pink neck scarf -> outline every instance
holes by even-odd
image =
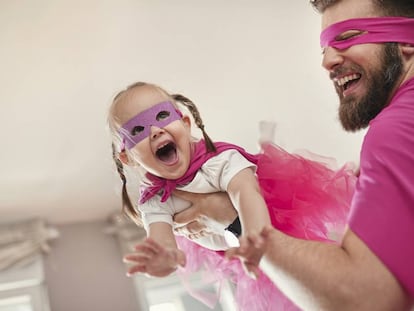
[[[145,184],[141,184],[140,189],[140,195],[139,204],[142,204],[154,196],[162,191],[161,202],[164,202],[169,198],[173,191],[177,186],[184,185],[192,181],[198,171],[205,162],[209,159],[226,150],[233,149],[238,151],[249,161],[255,164],[257,163],[258,157],[255,155],[250,154],[240,147],[229,143],[219,142],[214,143],[217,150],[216,152],[207,152],[204,140],[201,140],[196,143],[194,153],[190,163],[189,169],[187,171],[182,177],[174,180],[170,180],[156,176],[147,172],[146,176],[151,184],[149,185]]]
[[[361,18],[351,19],[336,23],[331,25],[322,31],[320,38],[321,47],[333,47],[342,50],[357,44],[372,43],[383,43],[390,42],[405,43],[414,45],[414,18],[398,17],[375,17],[371,18]],[[353,36],[347,39],[342,40],[338,37],[344,32],[351,30],[359,30],[363,32],[361,35]]]

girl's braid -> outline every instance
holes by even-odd
[[[116,149],[114,144],[112,144],[112,153],[113,159],[116,165],[116,167],[123,184],[122,187],[122,208],[124,213],[135,222],[138,226],[143,226],[140,213],[134,208],[128,195],[126,185],[127,181],[126,177],[124,173],[123,165],[122,163],[117,156]]]
[[[206,147],[209,152],[216,152],[216,148],[213,142],[207,134],[205,130],[204,125],[199,112],[196,106],[191,100],[180,94],[174,94],[173,93],[172,98],[177,101],[184,105],[190,112],[192,115],[197,126],[202,132],[205,141]]]

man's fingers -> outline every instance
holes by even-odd
[[[197,208],[195,207],[191,207],[193,208],[188,208],[181,212],[174,215],[173,219],[176,224],[181,225],[185,225],[191,222],[196,221],[197,221],[197,217],[199,216],[199,212]]]
[[[199,199],[197,198],[201,195],[196,193],[184,191],[178,190],[177,189],[173,191],[173,195],[178,197],[182,199],[190,202],[193,203]]]
[[[195,222],[192,222],[188,224],[181,227],[177,227],[173,230],[177,233],[188,237],[188,236],[193,234],[197,234],[203,230],[202,226],[199,224]]]
[[[191,233],[200,233],[205,229],[205,225],[199,222],[194,221],[194,222],[189,223],[187,226],[187,230]]]
[[[200,231],[200,232],[192,234],[189,234],[188,237],[190,240],[199,239],[207,235],[205,231]]]

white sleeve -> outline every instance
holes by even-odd
[[[214,157],[210,159],[203,165],[201,169],[208,180],[216,187],[222,191],[227,191],[228,186],[233,177],[242,170],[246,168],[252,168],[255,172],[256,168],[256,165],[249,161],[242,155],[236,150],[232,149],[225,151]]]
[[[173,226],[173,216],[177,213],[182,211],[191,206],[191,203],[180,198],[173,196],[173,195],[168,198],[166,202],[161,202],[161,195],[156,195],[144,203],[138,206],[138,208],[141,213],[142,221],[146,230],[151,223],[160,222],[164,222],[169,224]]]
[[[156,195],[144,203],[139,205],[138,208],[141,213],[142,221],[145,229],[148,230],[149,224],[156,222],[164,222],[169,224],[173,227],[173,215],[175,214],[170,198],[165,202],[160,202],[160,196]]]

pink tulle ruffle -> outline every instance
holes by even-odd
[[[270,144],[263,144],[259,159],[257,171],[258,180],[274,227],[287,234],[301,239],[323,241],[336,241],[341,237],[345,226],[356,178],[349,164],[337,170],[331,169],[327,159],[313,155],[311,160],[297,154],[289,153],[277,146]],[[289,311],[300,310],[262,273],[257,281],[247,276],[239,260],[228,261],[224,258],[222,252],[216,252],[202,247],[182,237],[177,237],[178,246],[187,254],[187,264],[185,269],[181,269],[177,272],[181,277],[185,286],[192,295],[212,308],[220,298],[221,289],[225,281],[229,282],[233,288],[233,292],[238,311]],[[196,272],[201,272],[204,284],[213,286],[218,290],[212,293],[202,289],[197,289],[189,282],[190,276]]]
[[[187,266],[178,270],[177,273],[181,278],[186,289],[192,296],[212,308],[219,302],[223,293],[223,287],[230,285],[237,310],[242,311],[295,311],[300,310],[287,298],[279,290],[270,280],[265,274],[261,273],[257,280],[250,278],[245,272],[239,260],[230,260],[225,259],[222,252],[216,252],[202,247],[182,237],[177,237],[177,242],[180,248],[185,251],[187,259]],[[201,288],[195,287],[190,281],[192,275],[197,272],[201,274],[202,282],[205,287]],[[206,287],[215,288],[213,292],[206,289]]]
[[[342,168],[335,170],[329,167],[328,159],[313,155],[311,160],[297,154],[290,153],[273,144],[264,144],[260,155],[257,172],[259,183],[268,208],[273,226],[288,235],[309,240],[334,240],[339,238],[342,234],[347,220],[350,204],[355,186],[356,178],[350,164],[346,164]]]

